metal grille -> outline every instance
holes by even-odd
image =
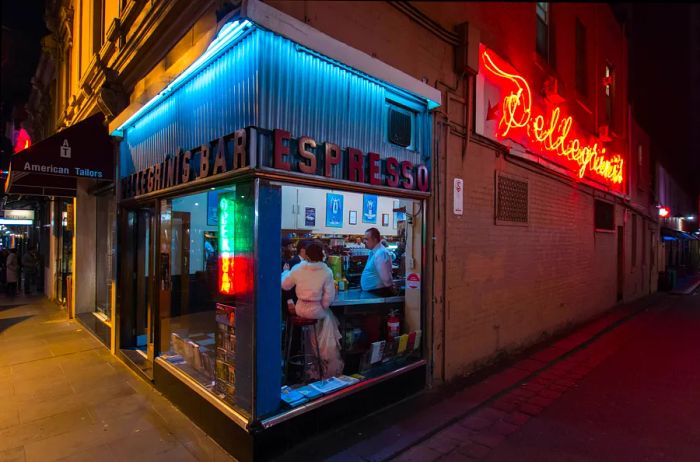
[[[389,141],[397,146],[407,147],[411,145],[411,117],[410,115],[390,107],[389,112],[388,129]]]
[[[502,222],[527,224],[528,220],[528,182],[512,178],[498,174],[497,179],[496,222]]]

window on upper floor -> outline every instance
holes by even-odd
[[[604,84],[604,88],[606,120],[611,129],[614,124],[614,90],[615,92],[614,83],[614,71],[611,65],[608,63],[605,67],[605,74],[603,84]]]
[[[545,2],[536,2],[536,19],[537,23],[536,28],[536,47],[537,53],[541,56],[548,62],[550,61],[550,12],[549,3]]]
[[[99,52],[104,42],[105,30],[105,0],[94,0],[93,9],[93,53],[99,53]]]
[[[582,96],[587,97],[588,95],[587,69],[586,42],[586,31],[584,26],[578,17],[576,20],[575,35],[575,46],[576,50],[575,63],[575,80],[577,92]]]

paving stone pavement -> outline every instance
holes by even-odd
[[[136,375],[78,323],[67,319],[65,312],[43,298],[18,298],[13,301],[0,299],[0,462],[94,461],[107,462],[132,461],[230,461],[235,460],[149,384]]]
[[[569,402],[585,398],[577,391],[592,372],[596,373],[598,381],[614,385],[624,373],[624,369],[615,369],[619,376],[596,370],[610,358],[629,366],[628,375],[642,368],[619,358],[624,354],[630,355],[630,350],[654,350],[655,346],[647,340],[653,335],[659,338],[658,343],[667,346],[669,352],[681,358],[683,354],[692,356],[699,347],[687,348],[688,333],[674,345],[671,339],[682,324],[686,330],[692,330],[697,324],[700,307],[700,295],[682,299],[665,298],[659,306],[619,325],[615,329],[556,361],[551,366],[482,405],[457,422],[446,427],[390,460],[396,462],[538,460],[639,460],[640,454],[625,453],[630,442],[619,441],[617,449],[599,448],[615,442],[606,440],[607,422],[601,418],[598,440],[592,448],[579,449],[581,455],[571,448],[550,448],[546,441],[566,433],[567,423],[562,415],[573,421],[580,419],[578,415],[559,410],[548,414],[548,425],[537,418],[561,398],[567,397]],[[648,430],[656,435],[658,450],[654,453],[637,452],[645,454],[644,460],[700,460],[700,443],[698,430],[689,429],[685,432],[660,431]],[[681,373],[693,378],[698,377],[696,370],[684,359],[675,359],[683,366],[673,370],[669,356],[669,364],[659,366],[671,379],[654,373],[650,375],[670,391],[675,390],[681,397],[696,385],[682,382]],[[664,409],[667,403],[660,399],[637,415],[629,404],[617,404],[619,414],[616,418],[653,422],[654,406]],[[599,403],[603,408],[614,404],[604,403],[604,398],[614,393],[587,383],[588,400]],[[667,393],[649,379],[637,383],[640,390],[650,389],[648,395],[656,399]],[[524,440],[535,437],[540,445],[532,444],[527,453],[519,452]],[[530,425],[525,437],[520,430],[529,423],[540,423],[536,430]],[[517,435],[517,445],[504,443],[512,435]],[[617,453],[615,458],[597,458],[603,454]],[[694,415],[692,409],[697,405],[688,403],[687,413]],[[673,319],[680,313],[684,316],[681,322]],[[668,413],[679,412],[669,405]],[[562,434],[558,435],[551,428],[558,428]],[[664,322],[666,331],[659,331]],[[639,438],[643,438],[644,432],[638,432]],[[632,396],[628,399],[643,401]],[[573,393],[570,399],[566,393]]]

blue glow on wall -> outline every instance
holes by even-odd
[[[120,145],[120,172],[121,178],[160,162],[180,149],[190,149],[246,126],[256,126],[269,129],[280,128],[290,131],[293,136],[308,135],[319,141],[328,141],[344,146],[351,146],[366,152],[378,152],[382,158],[391,156],[418,164],[430,164],[432,122],[427,100],[360,73],[273,33],[251,25],[220,48],[196,70],[188,70],[186,77],[178,80],[177,88],[131,119],[123,131],[123,141]],[[398,103],[413,110],[416,116],[414,150],[407,150],[388,142],[386,130],[388,102]]]

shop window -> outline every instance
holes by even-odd
[[[585,97],[588,96],[587,67],[586,33],[586,30],[582,22],[577,17],[575,28],[575,48],[576,52],[575,57],[575,82],[577,91],[580,95]]]
[[[115,197],[111,194],[96,197],[96,243],[95,256],[96,279],[95,284],[96,312],[108,320],[111,316],[112,285],[114,278],[114,258],[116,250],[116,226],[116,204]]]
[[[496,193],[495,216],[496,224],[519,225],[527,225],[528,221],[528,183],[526,179],[520,179],[498,172],[496,176]]]
[[[282,342],[283,358],[281,410],[289,409],[331,393],[340,393],[349,385],[376,378],[422,359],[422,318],[420,293],[421,265],[421,202],[378,195],[287,185],[281,185],[281,240],[282,286],[281,307],[283,314]],[[324,296],[333,291],[327,309],[323,305]],[[373,227],[377,232],[365,233]]]
[[[550,58],[550,41],[549,8],[549,3],[545,2],[536,2],[536,47],[537,53],[541,56],[549,63]]]
[[[614,205],[605,201],[595,200],[594,208],[595,230],[614,231],[615,222],[614,215]]]
[[[606,120],[609,126],[613,129],[614,123],[614,112],[613,114],[614,107],[613,103],[614,99],[614,72],[610,64],[606,64],[605,69],[605,74],[603,82],[604,84],[605,106],[606,116]]]
[[[406,148],[413,148],[413,135],[415,114],[411,111],[390,103],[388,106],[388,122],[387,131],[389,143]]]
[[[252,358],[251,322],[236,307],[243,309],[250,315],[253,311],[242,298],[251,291],[253,276],[249,271],[249,257],[252,247],[252,234],[242,231],[242,224],[248,223],[253,215],[252,211],[238,203],[237,187],[230,186],[210,189],[199,193],[162,200],[160,208],[159,285],[161,318],[160,323],[160,358],[187,375],[209,392],[247,416],[251,408],[250,385],[252,381],[250,374]]]

